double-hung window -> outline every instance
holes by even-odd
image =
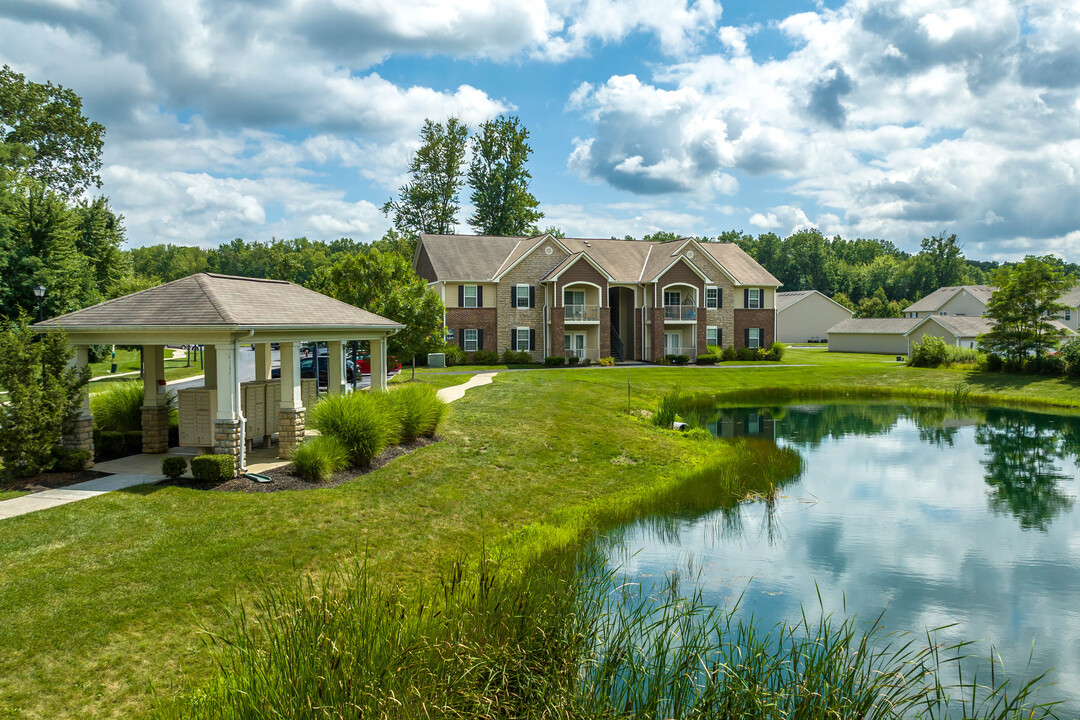
[[[751,348],[757,348],[761,347],[761,328],[748,328],[747,333],[747,346]]]
[[[746,305],[748,309],[758,309],[762,308],[762,292],[760,288],[748,288],[746,295]]]
[[[1067,321],[1071,321],[1071,310],[1070,308],[1066,308],[1064,312],[1064,320]]]
[[[707,309],[716,309],[722,307],[722,298],[720,288],[715,286],[710,286],[705,288],[705,305]]]
[[[530,286],[526,285],[516,285],[514,288],[515,298],[514,307],[521,308],[527,308],[531,307],[530,302]]]
[[[462,306],[466,308],[474,308],[478,307],[478,293],[476,285],[463,285],[463,301]]]
[[[533,349],[530,345],[531,333],[529,327],[516,327],[516,347],[517,351],[530,351]]]
[[[718,346],[721,345],[721,330],[719,327],[711,326],[707,326],[706,331],[706,345]]]
[[[463,349],[468,352],[472,352],[478,350],[478,333],[477,329],[466,329],[463,331],[464,341]]]

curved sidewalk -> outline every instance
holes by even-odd
[[[465,383],[444,388],[438,391],[437,396],[445,402],[449,403],[457,400],[463,397],[468,389],[488,384],[490,384],[498,373],[491,371],[477,374]]]

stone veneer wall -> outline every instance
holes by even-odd
[[[549,239],[541,244],[502,277],[496,289],[495,299],[497,343],[496,348],[500,353],[511,347],[511,331],[518,327],[529,327],[535,331],[536,347],[532,351],[533,360],[540,363],[546,355],[562,355],[563,332],[559,332],[558,336],[552,333],[553,348],[544,348],[544,287],[539,280],[544,277],[567,257],[567,253]],[[535,302],[532,308],[512,307],[511,300],[517,284],[532,285]],[[544,247],[552,247],[551,255],[545,253]]]
[[[305,426],[305,408],[294,409],[290,408],[279,408],[278,415],[278,456],[283,459],[289,459],[293,451],[304,440]]]
[[[143,406],[141,410],[142,416],[142,453],[165,453],[168,449],[168,438],[169,406]]]
[[[764,329],[762,347],[768,347],[775,339],[775,311],[771,309],[737,309],[735,313],[735,330],[734,347],[739,348],[745,347],[745,329],[755,327]]]
[[[214,420],[214,439],[213,454],[222,454],[231,455],[234,460],[234,476],[238,476],[240,472],[241,453],[242,451],[240,435],[240,419],[234,420]]]
[[[86,467],[93,467],[94,463],[93,422],[92,416],[79,416],[72,424],[68,433],[63,436],[62,443],[64,448],[76,450],[85,450],[89,452],[90,456]]]

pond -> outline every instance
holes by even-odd
[[[1080,513],[1076,512],[1080,418],[998,409],[925,407],[885,403],[877,404],[816,404],[712,409],[697,413],[693,421],[721,438],[760,437],[797,450],[803,456],[803,473],[784,486],[772,501],[746,502],[737,509],[640,521],[615,532],[605,553],[622,578],[641,583],[646,592],[677,572],[684,592],[700,591],[710,604],[737,608],[736,613],[769,624],[827,613],[873,621],[882,611],[886,630],[917,632],[952,624],[937,639],[982,641],[974,650],[985,655],[992,645],[1010,676],[1029,678],[1052,668],[1050,695],[1066,699],[1061,716],[1080,716]]]

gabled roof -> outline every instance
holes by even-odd
[[[1062,304],[1072,308],[1080,307],[1080,285],[1078,285],[1060,297],[1058,301]]]
[[[594,261],[587,252],[578,252],[570,255],[544,277],[541,278],[541,282],[555,280],[571,267],[579,261],[584,260],[602,275],[610,282],[614,281],[604,268]]]
[[[804,299],[816,295],[821,297],[846,312],[851,313],[850,309],[840,304],[820,291],[814,290],[803,290],[797,291],[777,292],[775,303],[777,311],[782,311]]]
[[[757,262],[739,246],[733,243],[700,243],[702,247],[732,276],[738,285],[756,285],[777,287],[783,284]]]
[[[989,302],[991,294],[996,291],[996,287],[981,285],[967,285],[965,286],[947,286],[938,289],[904,309],[904,312],[932,312],[937,310],[962,291],[966,291],[985,305]]]
[[[936,323],[957,337],[962,338],[973,338],[990,331],[992,324],[990,319],[979,316],[945,316],[933,315],[922,319],[909,333],[913,332],[919,327],[929,322]]]
[[[530,238],[490,236],[428,235],[424,234],[421,238],[437,278],[446,281],[483,281],[490,280],[498,273],[505,262],[522,241],[526,241]]]
[[[916,326],[924,322],[925,318],[853,318],[844,320],[829,328],[828,333],[895,334],[905,335]]]
[[[46,329],[149,327],[218,327],[225,328],[354,326],[358,328],[396,329],[404,326],[391,320],[286,281],[199,273],[38,323],[34,327]]]

